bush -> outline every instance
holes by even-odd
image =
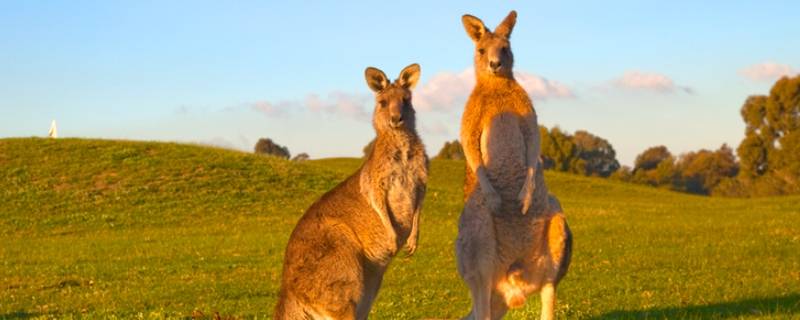
[[[374,147],[375,142],[375,138],[368,143],[368,144],[364,146],[362,150],[363,152],[363,157],[366,158],[371,154]]]
[[[451,142],[445,142],[445,143],[439,152],[434,158],[435,159],[465,160],[465,158],[463,150],[461,145],[458,140],[454,140]]]
[[[261,154],[274,156],[286,159],[290,159],[290,154],[288,148],[284,146],[279,145],[268,138],[262,138],[258,140],[253,151],[257,154]]]
[[[628,166],[622,166],[608,177],[612,179],[620,181],[629,182],[631,181],[633,176],[631,168]]]
[[[306,153],[301,153],[292,158],[292,161],[298,162],[305,161],[309,160],[310,158],[308,154]]]
[[[613,146],[606,140],[583,130],[576,131],[574,136],[564,132],[556,126],[550,130],[540,125],[541,149],[542,159],[544,168],[590,176],[608,177],[620,168]]]

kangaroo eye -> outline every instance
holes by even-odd
[[[502,51],[504,54],[508,53],[509,49],[508,47],[504,47],[503,46]]]
[[[480,55],[483,55],[485,53],[485,49],[481,48],[479,48],[478,51]]]
[[[379,103],[380,107],[384,108],[388,105],[387,104],[386,100],[381,100],[377,103]]]

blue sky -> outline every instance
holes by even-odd
[[[373,104],[362,74],[366,66],[377,66],[393,78],[405,66],[414,62],[422,65],[422,78],[415,95],[421,135],[433,155],[445,141],[457,137],[461,112],[471,77],[472,45],[459,20],[464,12],[479,16],[491,29],[513,8],[520,14],[511,39],[516,71],[525,79],[542,124],[571,131],[585,129],[612,142],[622,163],[631,164],[635,155],[650,146],[664,144],[676,154],[701,148],[717,148],[724,142],[736,147],[744,134],[738,111],[748,94],[765,94],[778,76],[800,72],[799,2],[668,1],[564,2],[443,2],[317,2],[89,1],[2,1],[0,11],[0,137],[45,136],[51,120],[58,120],[60,136],[196,142],[250,151],[258,137],[270,137],[288,146],[292,153],[307,152],[313,157],[355,156],[374,135],[368,120]]]

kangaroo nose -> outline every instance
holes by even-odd
[[[497,69],[502,65],[500,61],[490,61],[490,67],[493,69]]]
[[[403,121],[403,120],[402,116],[392,116],[391,121],[394,124],[398,124]]]

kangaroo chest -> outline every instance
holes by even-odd
[[[423,153],[397,150],[392,158],[392,163],[390,173],[386,178],[387,194],[387,201],[392,221],[402,240],[409,235],[416,210],[419,201],[421,201],[419,192],[427,174],[426,161]]]
[[[509,201],[515,201],[518,193],[523,184],[526,173],[526,152],[527,148],[523,130],[520,124],[521,120],[519,115],[509,112],[505,112],[492,116],[484,126],[480,138],[480,151],[482,162],[487,170],[488,178],[504,200]]]

